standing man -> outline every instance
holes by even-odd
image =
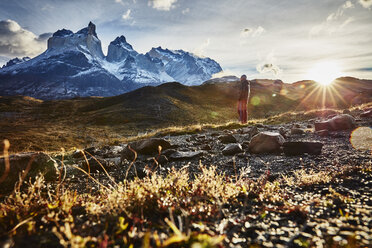
[[[246,75],[242,75],[240,79],[240,89],[238,103],[238,108],[239,120],[242,124],[246,124],[247,122],[247,106],[249,98],[250,92],[250,83],[251,82],[247,81],[247,77]]]

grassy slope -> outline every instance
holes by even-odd
[[[208,84],[199,86],[187,87],[177,83],[169,83],[156,87],[145,87],[129,93],[113,97],[101,98],[96,97],[66,100],[48,101],[42,101],[28,97],[0,97],[0,139],[9,139],[12,145],[11,151],[43,150],[54,151],[63,147],[67,149],[86,146],[124,141],[127,137],[171,126],[187,126],[207,123],[220,124],[237,120],[236,101],[238,94],[238,83],[232,83]],[[317,87],[315,83],[310,81],[299,82],[292,85],[276,85],[268,80],[259,80],[252,83],[251,94],[251,101],[249,107],[249,114],[251,118],[261,118],[277,115],[287,111],[300,110],[319,107],[321,100],[315,95],[321,95],[317,89],[314,95],[310,93]],[[367,98],[372,85],[372,81],[349,78],[341,78],[334,86],[342,97],[336,97],[336,103],[334,107],[347,107],[353,101],[361,99],[365,102],[372,100]],[[325,94],[328,101],[333,98]],[[342,99],[349,101],[346,105]]]

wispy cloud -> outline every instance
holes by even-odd
[[[242,30],[240,34],[241,36],[241,37],[245,38],[250,37],[256,37],[260,36],[265,32],[267,31],[261,26],[256,27],[258,28],[246,28]]]
[[[22,56],[33,56],[37,55],[42,52],[46,49],[46,40],[52,35],[49,33],[42,34],[38,36],[31,32],[23,28],[16,22],[12,20],[4,20],[0,22],[0,55],[9,57]]]
[[[320,34],[323,32],[327,32],[330,34],[336,31],[341,29],[354,20],[354,19],[349,17],[344,22],[340,23],[342,17],[344,16],[345,10],[350,9],[355,7],[355,5],[350,1],[346,1],[344,4],[339,7],[336,11],[329,14],[325,21],[318,25],[312,27],[309,33],[311,37],[312,36],[315,36]]]
[[[365,8],[370,9],[372,5],[372,0],[359,0],[359,3]]]
[[[200,46],[195,49],[194,49],[193,53],[199,56],[203,56],[205,55],[205,51],[210,45],[210,38],[209,38],[205,40]]]
[[[149,0],[148,5],[158,10],[164,11],[168,11],[173,8],[175,7],[175,2],[176,4],[177,0]]]
[[[184,15],[190,12],[190,10],[191,9],[187,8],[183,10],[182,9],[182,14],[184,14]]]
[[[264,73],[271,73],[277,76],[278,74],[282,73],[283,70],[276,64],[276,59],[273,52],[272,52],[268,54],[264,60],[262,60],[258,65],[257,63],[256,69],[259,73],[263,74]]]
[[[131,9],[129,9],[122,15],[122,18],[123,20],[127,20],[132,19],[131,14]]]

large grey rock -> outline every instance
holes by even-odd
[[[352,129],[356,127],[356,123],[355,118],[350,115],[346,114],[343,114],[335,116],[327,121],[317,122],[314,123],[315,127],[315,131],[326,130],[332,131],[336,131]]]
[[[301,155],[306,153],[314,155],[318,155],[321,154],[321,149],[322,151],[323,144],[319,142],[284,142],[283,145],[283,150],[285,154],[286,155],[290,156],[297,155]]]
[[[257,154],[264,153],[276,153],[281,152],[281,147],[285,140],[282,135],[278,133],[270,132],[261,132],[253,137],[249,145],[249,152]]]
[[[45,180],[52,181],[57,179],[58,171],[58,166],[55,160],[53,160],[50,156],[46,154],[41,152],[35,153],[24,153],[12,155],[9,156],[10,170],[4,181],[0,185],[0,191],[5,192],[13,189],[16,182],[19,181],[19,174],[27,169],[27,166],[31,163],[30,169],[26,176],[25,180],[31,177],[34,178],[40,173],[44,174]],[[0,158],[0,177],[4,175],[5,169],[5,163],[4,158]]]
[[[238,154],[236,153],[240,153],[244,150],[242,150],[242,146],[240,144],[236,143],[231,143],[233,144],[227,144],[223,150],[222,149],[222,154],[226,156],[233,155]]]

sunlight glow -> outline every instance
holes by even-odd
[[[315,81],[324,86],[330,85],[333,81],[334,80],[339,77],[343,75],[342,74],[340,67],[336,62],[329,61],[325,61],[317,64],[312,68],[308,71],[307,78],[308,78]]]

